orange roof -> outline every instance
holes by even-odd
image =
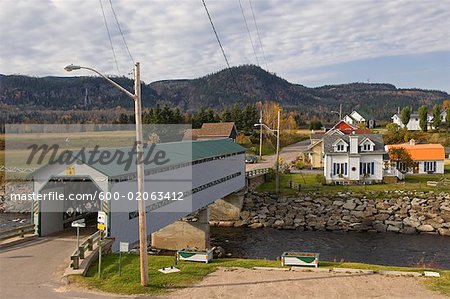
[[[417,144],[413,145],[408,143],[404,144],[387,145],[388,149],[395,148],[405,148],[410,154],[413,160],[417,161],[432,160],[445,160],[445,154],[444,147],[440,144]]]

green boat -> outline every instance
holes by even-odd
[[[206,250],[192,249],[182,249],[177,251],[176,257],[177,261],[183,260],[188,261],[193,261],[209,263],[213,258],[213,252],[214,248]]]
[[[312,266],[317,268],[319,263],[319,253],[297,252],[292,251],[288,252],[284,252],[281,257],[281,260],[282,266]]]

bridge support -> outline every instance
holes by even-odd
[[[198,221],[185,221],[179,220],[171,224],[152,234],[151,239],[152,248],[171,250],[176,250],[184,248],[193,248],[206,249],[210,247],[209,237],[210,233],[209,228],[209,216],[208,209],[203,209],[197,214]]]
[[[244,191],[232,194],[216,201],[208,207],[210,215],[210,221],[234,221],[239,220],[240,213],[243,206],[244,196]]]

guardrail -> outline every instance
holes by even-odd
[[[14,228],[6,231],[0,232],[0,241],[16,237],[20,237],[22,238],[27,234],[34,234],[35,232],[35,225],[33,224],[29,224],[31,225],[27,225]]]
[[[70,265],[72,269],[79,269],[81,262],[85,257],[85,253],[88,251],[93,251],[94,249],[94,245],[98,245],[98,243],[103,233],[103,231],[97,231],[86,239],[83,243],[80,244],[79,248],[76,248],[74,252],[72,253],[71,258],[71,265]]]
[[[254,176],[268,173],[270,168],[261,168],[263,169],[258,169],[247,171],[246,172],[246,177],[249,178],[247,177],[252,177]]]

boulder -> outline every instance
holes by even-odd
[[[434,231],[434,227],[433,226],[428,224],[423,224],[425,225],[421,225],[417,227],[417,230],[420,232],[432,232]]]
[[[255,223],[254,223],[248,226],[250,228],[256,229],[257,228],[262,228],[263,226],[263,224],[259,222]]]
[[[348,210],[352,210],[356,207],[356,203],[355,203],[352,201],[347,201],[343,206],[343,208]]]
[[[438,229],[439,234],[443,236],[450,236],[450,229],[448,228],[442,228],[442,227]]]

